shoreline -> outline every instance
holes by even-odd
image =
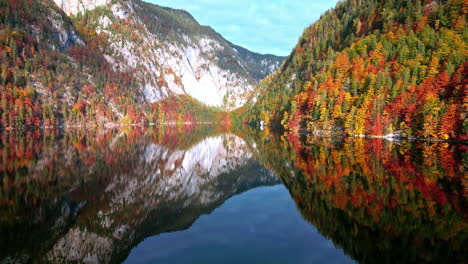
[[[394,134],[382,135],[362,135],[341,133],[339,132],[335,133],[326,131],[312,131],[304,129],[298,130],[285,130],[284,128],[280,128],[267,125],[263,125],[263,127],[267,127],[275,131],[281,131],[306,135],[310,135],[322,137],[348,137],[355,138],[378,139],[384,139],[392,142],[411,141],[409,142],[417,141],[422,142],[445,143],[468,144],[468,140],[463,140],[428,138],[424,138],[409,136],[403,136]],[[105,129],[121,128],[126,127],[142,127],[165,126],[192,125],[224,124],[228,122],[204,121],[199,122],[184,122],[180,123],[176,122],[148,123],[131,124],[115,123],[98,124],[70,125],[47,126],[27,127],[14,127],[0,128],[0,134],[4,131],[24,131],[47,130],[52,130],[56,129],[60,130],[75,129],[82,129],[91,128],[96,129],[100,128]]]
[[[342,132],[343,133],[337,132],[336,133],[325,131],[316,130],[318,131],[312,131],[304,129],[296,130],[286,130],[283,128],[277,129],[279,128],[267,125],[263,125],[263,127],[268,127],[273,130],[282,130],[286,132],[297,133],[299,134],[319,136],[325,137],[323,136],[334,137],[332,136],[341,137],[361,138],[372,139],[383,139],[394,142],[398,141],[402,141],[406,140],[411,142],[416,141],[440,143],[449,143],[464,144],[468,144],[468,140],[447,139],[447,140],[443,139],[431,138],[423,138],[411,136],[397,136],[396,134],[380,135],[365,135],[349,134]]]
[[[45,129],[50,130],[57,129],[61,130],[71,128],[78,128],[82,129],[89,128],[109,128],[132,127],[146,127],[162,125],[168,125],[172,126],[177,125],[192,125],[203,124],[201,125],[210,124],[224,124],[227,122],[205,121],[200,122],[181,122],[183,123],[175,122],[149,123],[139,123],[131,124],[115,123],[97,124],[71,125],[44,126],[22,127],[12,127],[0,128],[0,132],[5,131],[26,131],[43,130]]]
[[[424,142],[443,143],[451,143],[464,144],[468,144],[468,140],[445,139],[429,138],[423,138],[410,136],[406,137],[401,136],[399,137],[384,135],[358,135],[352,134],[330,133],[319,133],[312,131],[290,131],[293,132],[303,134],[311,134],[317,136],[336,136],[356,138],[377,139],[384,139],[388,141],[394,142],[409,141],[411,142],[416,141]]]

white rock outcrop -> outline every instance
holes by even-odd
[[[94,9],[99,6],[105,5],[111,2],[111,0],[54,0],[58,7],[59,7],[64,10],[65,14],[72,14],[74,15],[80,12],[84,12],[86,10],[90,10]]]
[[[247,69],[246,64],[256,62],[253,57],[246,60],[242,59],[237,50],[232,47],[214,31],[209,31],[195,34],[178,29],[172,29],[167,33],[154,32],[155,25],[164,26],[168,21],[160,21],[159,12],[174,12],[176,16],[181,16],[186,19],[188,24],[202,28],[191,16],[181,11],[176,11],[159,7],[155,7],[158,11],[150,14],[146,13],[148,7],[142,2],[130,0],[122,1],[100,0],[54,0],[56,4],[68,14],[73,14],[105,5],[110,12],[104,13],[99,17],[93,17],[96,33],[105,35],[108,40],[109,45],[103,49],[106,60],[112,65],[114,70],[119,71],[131,72],[137,82],[141,99],[149,103],[154,103],[175,95],[188,95],[207,105],[220,107],[230,111],[245,104],[252,93],[258,80]],[[265,75],[274,71],[280,66],[280,62],[264,59],[259,62],[260,72]],[[131,28],[131,33],[126,29],[116,30],[116,28]],[[60,39],[63,43],[65,38],[60,34]]]

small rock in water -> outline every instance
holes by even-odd
[[[396,132],[388,134],[384,137],[394,139],[397,138],[401,138],[403,137],[403,133],[400,131],[396,131]]]

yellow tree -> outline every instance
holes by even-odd
[[[428,75],[429,77],[433,77],[439,74],[439,69],[440,65],[439,60],[436,56],[433,56],[429,64]]]

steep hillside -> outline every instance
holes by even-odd
[[[232,109],[243,105],[247,96],[258,82],[280,66],[281,57],[261,55],[246,51],[241,55],[223,38],[210,27],[199,25],[195,19],[185,11],[166,8],[139,1],[115,1],[101,9],[89,12],[84,16],[75,16],[77,21],[87,19],[87,24],[98,32],[106,35],[111,44],[106,53],[115,65],[121,69],[137,69],[135,73],[141,81],[140,86],[144,87],[143,91],[147,101],[154,102],[173,94],[187,94],[208,105]],[[271,70],[261,72],[251,65],[263,64],[271,65]]]
[[[219,117],[223,111],[232,109],[243,105],[258,81],[278,68],[283,58],[274,56],[257,54],[234,46],[209,27],[199,25],[191,15],[184,11],[160,7],[137,0],[74,0],[36,1],[20,0],[16,1],[0,0],[0,56],[0,88],[1,94],[0,115],[1,119],[0,128],[69,125],[178,121],[213,120]],[[260,70],[252,65],[265,65]]]
[[[239,57],[245,62],[244,65],[246,69],[252,76],[258,82],[264,79],[264,78],[278,70],[281,65],[283,58],[273,55],[264,55],[252,52],[242,47],[236,45],[229,42],[230,47],[232,47]]]
[[[468,139],[468,62],[468,29],[467,25],[468,2],[461,0],[438,1],[434,0],[347,0],[338,3],[335,9],[328,11],[315,23],[307,28],[293,52],[286,60],[281,69],[259,85],[251,105],[245,108],[244,120],[254,122],[265,120],[269,125],[281,126],[290,130],[306,129],[312,131],[347,133],[353,135],[385,135],[448,139]]]

